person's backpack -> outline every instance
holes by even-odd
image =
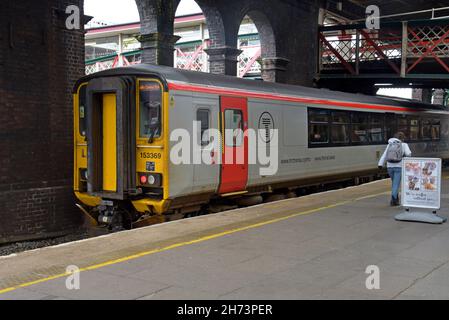
[[[402,161],[403,156],[402,143],[398,141],[396,141],[388,145],[387,153],[386,158],[387,162],[393,163],[397,163]]]

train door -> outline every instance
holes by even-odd
[[[130,131],[129,100],[131,88],[124,78],[105,78],[91,79],[86,89],[87,105],[86,135],[87,147],[87,192],[91,195],[109,199],[124,199],[130,187],[129,173],[131,168],[129,163],[131,146],[132,142],[128,134]]]
[[[117,155],[116,144],[116,94],[112,93],[108,93],[102,95],[102,141],[103,151],[102,159],[103,165],[102,182],[104,191],[110,191],[114,192],[117,191],[117,166],[116,155]]]
[[[248,124],[247,102],[246,98],[228,97],[222,96],[220,100],[222,143],[222,153],[221,170],[219,192],[221,194],[242,191],[246,188],[248,176],[248,139],[244,132],[248,129]]]

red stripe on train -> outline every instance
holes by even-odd
[[[336,106],[361,109],[370,109],[386,111],[406,111],[413,112],[426,111],[423,109],[414,109],[402,107],[365,104],[361,103],[348,102],[313,98],[296,97],[255,92],[251,91],[246,91],[237,89],[233,90],[225,88],[200,86],[196,85],[184,84],[169,82],[168,85],[170,90],[178,90],[217,94],[236,96],[241,96],[265,99],[273,100],[308,103],[312,104]]]

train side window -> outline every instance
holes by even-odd
[[[85,137],[86,135],[86,121],[87,123],[86,114],[86,103],[87,99],[86,94],[86,85],[83,85],[80,87],[78,100],[79,104],[79,132],[81,136]]]
[[[309,131],[309,141],[311,145],[321,145],[329,143],[329,125],[330,115],[328,110],[313,109],[309,109],[308,113]]]
[[[140,99],[139,108],[139,127],[140,137],[146,137],[155,138],[160,137],[161,133],[161,123],[162,117],[161,115],[162,91],[159,83],[152,81],[140,81],[139,94]]]
[[[421,131],[421,136],[423,140],[431,140],[432,138],[432,128],[431,121],[428,119],[424,119],[422,120]]]
[[[408,119],[404,116],[400,116],[398,119],[398,126],[397,131],[403,133],[405,137],[405,141],[409,141],[410,140],[410,136]]]
[[[332,114],[331,138],[332,143],[339,144],[345,144],[349,143],[350,131],[350,116],[348,112],[342,111],[333,111]]]
[[[431,132],[432,140],[439,140],[440,138],[440,120],[438,119],[433,119],[432,122]]]
[[[196,121],[200,122],[199,127],[200,125],[200,133],[199,137],[201,146],[207,146],[209,143],[209,137],[207,131],[210,127],[210,111],[207,109],[197,109]]]
[[[385,134],[384,129],[384,115],[382,114],[371,114],[370,121],[369,137],[371,142],[375,144],[379,144],[384,142],[385,138],[384,137]]]
[[[415,141],[419,140],[419,120],[415,118],[411,118],[413,119],[409,119],[409,137],[410,141]]]
[[[385,116],[385,137],[384,141],[387,142],[388,140],[389,139],[393,137],[397,130],[397,119],[395,114],[391,113],[386,113]]]
[[[231,109],[226,109],[225,112],[225,141],[227,146],[232,147],[237,147],[242,145],[244,136],[243,134],[244,130],[243,121],[243,114],[241,110]]]
[[[361,112],[357,112],[352,114],[352,142],[358,144],[366,144],[370,143],[369,134],[369,114],[366,114]]]

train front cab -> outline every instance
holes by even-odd
[[[129,224],[143,214],[161,214],[168,209],[168,172],[167,168],[168,158],[168,136],[167,123],[168,93],[162,82],[154,78],[112,77],[92,78],[77,87],[74,93],[74,186],[75,195],[83,205],[81,209],[94,220],[110,225]]]

